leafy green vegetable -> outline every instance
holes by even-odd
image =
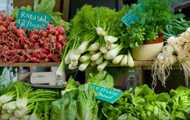
[[[69,50],[76,48],[84,41],[96,42],[94,41],[96,41],[102,44],[104,44],[104,41],[102,37],[98,36],[96,32],[96,28],[99,27],[103,28],[109,34],[110,34],[114,33],[114,29],[117,27],[115,23],[118,19],[116,16],[117,16],[117,12],[114,10],[110,9],[106,7],[93,7],[89,5],[84,5],[77,13],[71,21],[71,29],[69,35],[69,40],[66,46],[65,50],[63,54],[63,57],[65,57]]]
[[[88,84],[84,85],[82,85],[75,89],[72,88],[74,87],[66,87],[66,89],[61,99],[57,100],[52,103],[52,113],[51,120],[77,120],[97,120],[98,118],[97,114],[98,112],[97,102],[96,101],[94,91],[90,91],[88,87]],[[69,82],[68,81],[69,86],[75,85],[74,81],[71,78]],[[69,89],[71,90],[68,90]]]
[[[125,91],[122,97],[117,102],[112,105],[105,103],[103,105],[102,113],[105,117],[108,120],[159,120],[186,120],[190,119],[190,90],[186,88],[179,88],[176,90],[171,90],[169,94],[167,93],[163,93],[157,94],[151,89],[146,85],[141,85],[143,86],[136,87],[135,91],[131,90]]]
[[[5,112],[6,111],[10,111],[10,112],[6,114],[11,115],[11,117],[15,117],[15,119],[18,119],[18,115],[19,116],[20,116],[19,118],[22,118],[30,115],[37,118],[35,120],[41,119],[39,120],[49,120],[49,115],[50,106],[51,102],[55,100],[56,99],[58,95],[57,92],[53,91],[45,90],[41,89],[37,89],[37,90],[32,89],[30,85],[26,83],[18,81],[8,85],[7,88],[2,92],[4,92],[3,95],[0,96],[1,97],[0,112],[0,116],[2,116]],[[8,98],[11,99],[7,101],[2,103],[2,100],[3,96],[8,96]],[[8,107],[3,107],[6,106],[10,105],[15,108],[13,109],[12,109]],[[15,104],[12,104],[13,103]]]
[[[101,86],[108,87],[110,88],[114,86],[114,82],[113,78],[110,74],[105,71],[101,72],[95,73],[89,73],[88,82],[90,83],[94,83]]]
[[[133,11],[133,14],[139,17],[139,18],[140,19],[130,26],[121,29],[121,37],[120,39],[126,47],[127,48],[133,48],[138,47],[138,46],[143,44],[146,41],[154,40],[155,38],[159,37],[159,34],[162,33],[165,28],[166,25],[173,19],[174,15],[171,10],[170,5],[171,5],[171,1],[169,0],[138,0],[137,4],[132,5],[129,11],[124,12],[127,14],[129,13],[127,12]],[[140,11],[139,9],[140,7]]]
[[[62,13],[58,12],[54,12],[55,2],[57,1],[53,0],[34,0],[34,5],[33,10],[37,12],[41,12],[44,13],[49,14],[52,18],[54,25],[61,26],[63,26],[67,32],[69,29],[69,24],[62,19]]]
[[[77,98],[78,90],[71,90],[73,91],[66,92],[62,97],[62,98],[57,100],[52,103],[52,109],[51,120],[76,120],[77,110],[76,108],[77,104]]]
[[[190,90],[186,88],[179,88],[176,90],[172,90],[170,91],[171,97],[172,98],[170,102],[171,106],[172,104],[171,109],[172,119],[184,119],[182,120],[190,119]]]
[[[164,34],[166,39],[172,36],[176,36],[181,33],[185,31],[186,31],[186,29],[190,26],[190,22],[185,20],[183,17],[183,16],[179,18],[178,17],[170,22],[165,28]]]
[[[77,120],[97,120],[98,118],[97,114],[98,112],[98,108],[97,103],[95,97],[94,91],[90,91],[88,87],[88,85],[83,85],[82,87],[81,85],[79,89],[80,91],[78,98],[78,111]]]
[[[55,4],[55,0],[34,0],[34,8],[33,6],[34,10],[34,11],[39,12],[51,13],[53,11]]]

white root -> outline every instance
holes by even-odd
[[[152,84],[154,88],[159,80],[165,87],[166,80],[170,74],[171,69],[172,71],[173,66],[175,63],[179,63],[184,73],[185,81],[187,87],[189,85],[190,69],[190,28],[188,28],[187,31],[181,34],[177,37],[172,37],[167,40],[167,45],[163,47],[162,52],[159,54],[152,67],[152,72],[153,82]]]

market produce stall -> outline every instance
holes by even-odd
[[[129,1],[116,0],[110,1],[93,1],[89,0],[85,1],[59,0],[42,0],[26,1],[30,5],[26,7],[24,2],[14,0],[15,5],[20,5],[12,10],[12,14],[8,14],[4,11],[0,13],[0,65],[1,69],[0,82],[0,120],[190,120],[190,91],[189,87],[190,67],[190,21],[188,21],[186,14],[180,13],[174,13],[172,8],[173,4],[180,5],[185,1],[167,0],[137,0],[135,4],[125,5],[119,3],[128,3]],[[169,78],[175,80],[181,79],[175,83],[168,82]],[[70,18],[67,23],[62,18]],[[75,1],[81,4],[73,5]],[[61,11],[66,8],[68,11]],[[167,82],[173,85],[168,86]],[[164,89],[159,90],[160,86]],[[178,86],[170,89],[172,86]],[[122,6],[114,6],[119,4]],[[63,15],[62,12],[68,15]],[[173,84],[179,83],[178,85]]]

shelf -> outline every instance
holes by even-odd
[[[152,65],[154,61],[150,61],[152,60],[148,61],[135,61],[135,66],[138,67],[151,67],[151,65]]]
[[[57,86],[43,85],[36,85],[32,84],[31,86],[34,88],[48,89],[64,89],[65,87],[65,85],[61,86]]]
[[[0,63],[0,67],[35,67],[33,66],[40,67],[45,67],[54,66],[58,66],[59,64],[60,63],[50,62],[48,63]]]
[[[60,63],[50,62],[48,63],[11,63],[13,64],[9,63],[11,64],[5,63],[0,63],[0,67],[6,67],[4,66],[9,67],[35,67],[33,66],[40,67],[45,67],[54,66],[58,66],[59,64]],[[135,66],[138,67],[150,67],[152,65],[153,61],[135,61]],[[117,67],[117,64],[116,66],[114,65],[110,65],[113,66]]]

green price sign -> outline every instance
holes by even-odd
[[[135,6],[126,13],[126,15],[121,18],[121,21],[128,27],[129,27],[133,24],[137,22],[140,18],[141,17],[137,14],[140,13],[144,12],[144,5],[143,4],[139,4]]]
[[[29,30],[37,29],[38,30],[42,29],[46,29],[48,25],[51,20],[51,17],[49,15],[42,13],[29,11],[23,10],[19,10],[16,20],[16,24],[17,28],[21,28]]]
[[[96,99],[98,99],[112,104],[118,100],[122,95],[122,91],[118,89],[111,88],[101,87],[103,86],[98,86],[95,84],[90,84],[90,86],[94,91],[95,89],[96,95]]]
[[[123,18],[122,16],[122,21],[125,25],[129,27],[130,26],[136,22],[139,18],[135,15],[131,13],[126,14]]]

